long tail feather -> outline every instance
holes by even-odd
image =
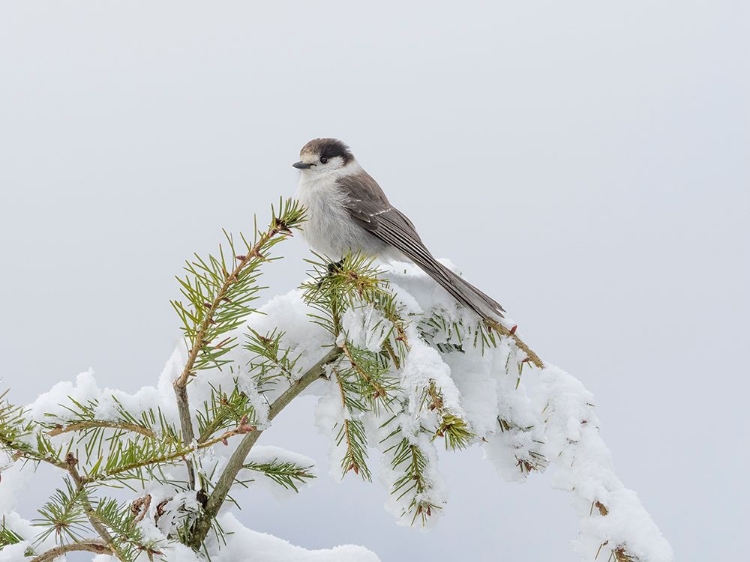
[[[484,319],[496,322],[503,317],[505,311],[501,305],[481,291],[433,258],[431,259],[415,261],[416,264],[458,301],[465,306],[472,310]]]

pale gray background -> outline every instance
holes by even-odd
[[[682,560],[745,560],[748,522],[747,320],[750,121],[750,12],[747,1],[542,2],[376,2],[366,7],[347,2],[33,2],[0,2],[0,212],[2,384],[18,402],[30,400],[55,382],[93,366],[101,384],[132,391],[154,381],[179,337],[178,322],[167,300],[179,295],[174,276],[190,253],[212,251],[225,229],[250,231],[254,211],[266,220],[269,204],[296,191],[297,172],[290,167],[303,143],[315,136],[340,136],[415,224],[435,254],[453,259],[471,280],[498,299],[517,320],[525,337],[546,359],[574,373],[595,393],[604,433],[623,481],[636,490]],[[265,495],[245,497],[246,524],[312,548],[351,542],[367,545],[385,560],[577,560],[568,545],[578,528],[566,494],[549,489],[549,474],[521,486],[504,483],[476,450],[447,456],[444,468],[453,493],[444,518],[433,533],[397,528],[381,507],[386,492],[353,480],[337,486],[325,474],[309,492],[281,505]],[[310,403],[282,417],[278,430],[263,441],[285,445],[322,460],[328,445],[309,426]],[[289,290],[303,280],[306,251],[300,238],[283,246],[287,259],[269,270],[270,295]]]

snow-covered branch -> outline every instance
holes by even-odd
[[[447,487],[439,472],[438,443],[452,451],[478,445],[505,479],[522,482],[535,472],[554,467],[556,487],[569,491],[582,528],[574,547],[585,561],[606,555],[618,561],[669,562],[673,552],[635,495],[617,478],[609,452],[601,438],[592,395],[575,378],[541,359],[521,338],[513,323],[488,325],[464,309],[420,270],[400,263],[397,268],[374,263],[365,256],[350,256],[333,266],[320,256],[311,263],[310,279],[297,290],[272,299],[256,313],[250,306],[257,297],[260,266],[271,261],[268,251],[301,223],[302,212],[293,202],[285,202],[268,226],[239,252],[228,235],[229,252],[192,261],[180,283],[185,301],[173,303],[182,321],[185,340],[169,360],[156,386],[143,388],[135,394],[100,388],[90,372],[80,375],[75,383],[60,383],[25,409],[13,406],[0,396],[0,446],[14,475],[34,468],[19,461],[44,462],[60,470],[69,484],[43,507],[41,531],[19,517],[12,506],[2,506],[6,516],[0,532],[0,554],[28,551],[41,559],[69,551],[91,533],[100,537],[87,543],[124,561],[146,556],[168,560],[198,560],[200,550],[218,558],[268,540],[243,527],[226,509],[233,486],[269,485],[297,493],[317,474],[312,461],[294,453],[255,444],[287,406],[304,390],[320,395],[315,423],[330,439],[330,465],[341,467],[341,478],[352,472],[368,480],[374,451],[382,457],[381,479],[391,492],[388,508],[402,525],[432,525],[446,508]],[[320,559],[373,561],[377,557],[362,549],[349,547]],[[108,485],[124,485],[135,491],[129,501],[122,503],[102,493]],[[295,559],[295,547],[274,543],[277,549]]]

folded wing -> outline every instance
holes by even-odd
[[[485,319],[496,321],[503,316],[504,310],[501,305],[436,260],[422,242],[412,222],[397,209],[391,206],[382,190],[374,179],[363,171],[361,174],[340,179],[339,184],[348,196],[345,204],[350,216],[367,231],[388,245],[396,249],[413,262],[453,296],[458,301]]]

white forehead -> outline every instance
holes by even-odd
[[[320,154],[319,151],[307,149],[303,149],[300,153],[300,158],[302,162],[307,163],[313,163],[318,162]]]

